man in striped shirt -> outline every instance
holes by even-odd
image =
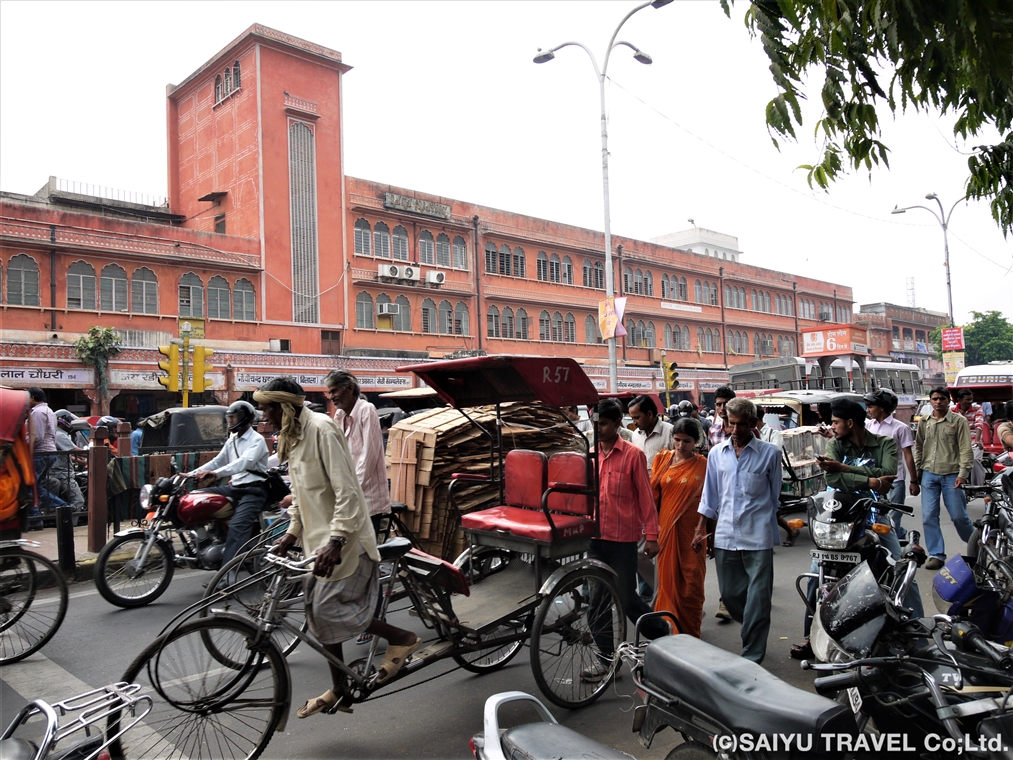
[[[658,516],[650,485],[644,452],[618,435],[622,420],[622,408],[615,399],[604,399],[598,405],[599,537],[592,540],[587,557],[603,562],[615,571],[620,602],[629,620],[635,624],[639,617],[652,611],[650,607],[636,592],[637,546],[642,535],[646,538],[645,553],[652,558],[658,553]],[[581,671],[582,680],[594,682],[605,677],[615,648],[610,630],[595,630],[595,639],[605,663],[595,663]],[[669,634],[669,627],[662,619],[655,619],[641,629],[649,639]],[[592,600],[592,618],[601,617],[593,612],[597,604]]]

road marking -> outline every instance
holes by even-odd
[[[188,579],[200,576],[211,571],[195,570],[174,573],[173,580],[180,579]],[[93,585],[90,589],[70,593],[67,599],[73,599],[98,595],[99,591]],[[58,602],[59,598],[57,593],[44,599],[37,599],[32,603],[36,605],[52,604]]]

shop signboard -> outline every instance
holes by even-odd
[[[0,385],[19,388],[26,388],[34,386],[43,387],[74,388],[94,388],[94,369],[67,369],[56,367],[0,367]]]
[[[867,331],[863,328],[851,326],[807,332],[803,333],[803,356],[808,357],[826,356],[848,354],[859,354],[864,355],[868,354],[867,337]]]

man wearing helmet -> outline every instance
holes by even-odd
[[[206,489],[209,492],[223,494],[232,500],[235,505],[235,510],[231,520],[222,560],[223,564],[232,559],[240,548],[251,536],[253,526],[266,501],[266,492],[263,485],[267,474],[269,453],[265,440],[253,427],[256,415],[252,405],[244,401],[236,401],[228,408],[225,415],[230,435],[221,451],[214,459],[188,474],[198,478],[198,484],[217,478],[228,478],[230,484]]]
[[[899,421],[893,416],[898,404],[898,398],[892,390],[881,388],[864,396],[867,418],[865,422],[866,429],[872,433],[893,438],[901,455],[898,459],[897,475],[889,492],[887,499],[890,503],[905,504],[906,487],[905,482],[907,474],[915,472],[913,455],[914,437],[909,426]],[[902,541],[906,536],[906,532],[901,525],[902,512],[891,510],[891,518],[897,538]],[[911,486],[912,495],[917,496],[919,492],[919,485],[912,479]]]

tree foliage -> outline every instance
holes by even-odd
[[[87,334],[76,341],[75,346],[78,356],[85,366],[95,366],[96,381],[100,398],[100,405],[105,412],[105,401],[108,397],[108,362],[111,357],[119,354],[121,338],[114,328],[104,328],[92,326]]]
[[[1006,236],[1013,228],[1013,4],[1008,0],[760,0],[752,3],[745,20],[752,35],[760,37],[779,94],[767,104],[766,119],[775,146],[779,137],[796,139],[795,126],[801,126],[802,79],[808,74],[822,71],[826,76],[821,92],[823,114],[815,126],[815,135],[822,143],[818,162],[807,166],[809,184],[826,189],[848,165],[855,170],[889,164],[889,149],[880,139],[880,114],[884,105],[892,114],[910,108],[956,114],[954,134],[968,140],[994,126],[1003,138],[996,144],[975,146],[975,152],[968,160],[967,198],[988,200],[993,218]],[[721,0],[727,14],[734,0]]]
[[[965,357],[965,366],[985,364],[992,361],[1004,361],[1013,362],[1013,325],[997,309],[983,313],[972,311],[973,321],[964,327]],[[937,328],[930,336],[930,341],[936,346],[941,345],[941,328]]]

